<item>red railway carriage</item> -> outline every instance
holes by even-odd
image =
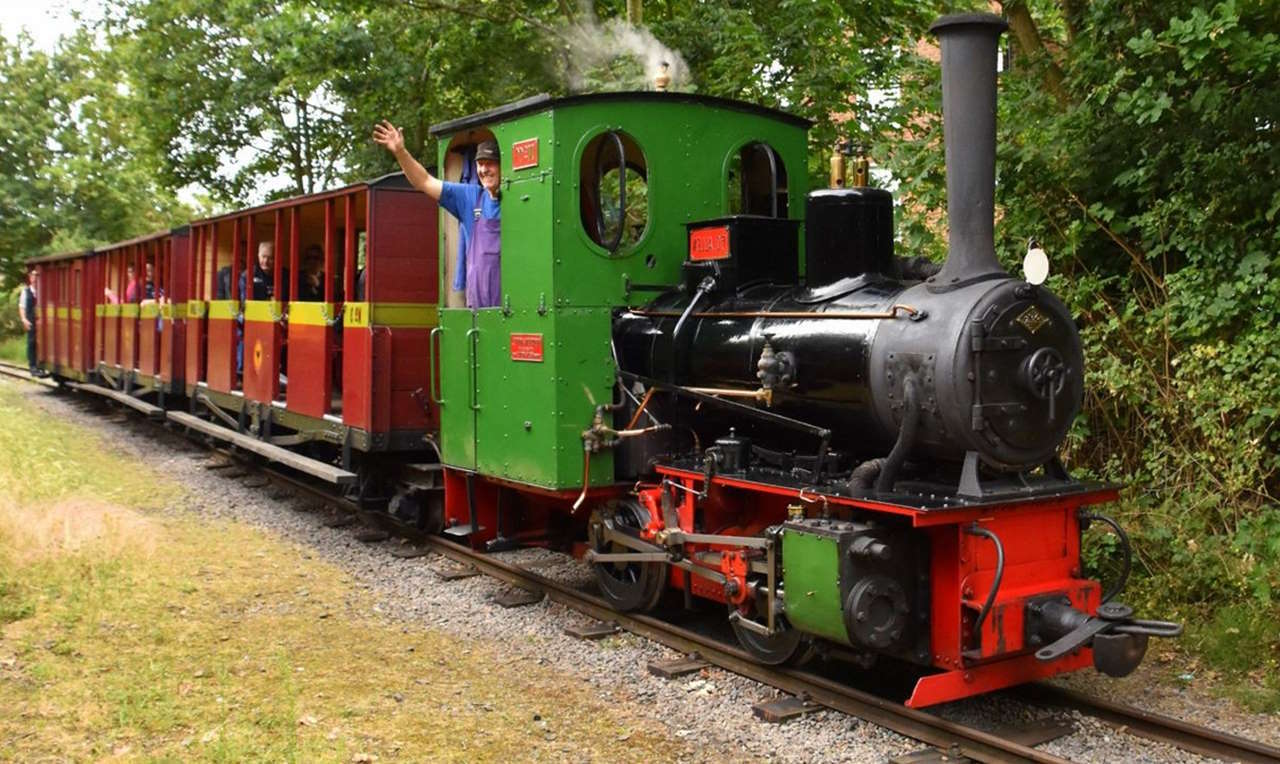
[[[437,261],[434,248],[438,215],[433,201],[411,188],[400,173],[330,191],[289,199],[194,222],[191,227],[191,268],[187,276],[185,384],[194,413],[212,412],[266,441],[293,445],[322,440],[342,447],[344,462],[350,463],[352,451],[417,450],[436,419],[424,392],[428,377],[427,340],[436,323]]]
[[[182,227],[107,245],[94,252],[93,283],[90,296],[94,305],[98,340],[95,347],[96,373],[114,388],[144,394],[154,391],[158,394],[181,392],[184,323],[181,309],[174,308],[185,301],[189,254],[188,228]]]
[[[94,323],[91,319],[93,303],[90,284],[95,267],[91,252],[72,252],[36,258],[28,262],[37,272],[38,307],[37,336],[38,363],[42,369],[57,376],[82,380],[88,379],[93,370]]]

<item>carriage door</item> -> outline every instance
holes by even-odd
[[[439,389],[439,400],[442,461],[447,465],[468,470],[476,469],[476,442],[478,335],[474,312],[467,308],[445,308],[440,311],[440,323],[432,348],[434,377]]]

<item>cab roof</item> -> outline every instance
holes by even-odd
[[[436,137],[511,119],[525,114],[565,107],[622,101],[637,102],[685,103],[758,115],[807,129],[813,125],[812,121],[787,112],[737,100],[689,93],[662,91],[623,91],[554,97],[544,93],[471,115],[433,125],[429,129],[430,136]]]

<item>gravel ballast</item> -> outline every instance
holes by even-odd
[[[389,553],[398,542],[362,543],[354,538],[353,528],[326,528],[315,499],[298,496],[271,501],[275,487],[247,488],[221,470],[206,470],[207,455],[176,433],[161,434],[158,427],[134,417],[108,417],[102,401],[29,387],[28,398],[54,416],[96,430],[124,453],[177,480],[197,499],[172,510],[247,523],[299,545],[302,553],[320,557],[342,569],[375,595],[375,610],[387,618],[465,639],[482,639],[502,646],[514,661],[534,661],[561,671],[566,681],[589,684],[603,697],[645,709],[676,738],[706,744],[709,750],[737,750],[746,758],[786,762],[878,762],[925,746],[890,731],[832,711],[819,711],[783,724],[765,724],[754,717],[751,705],[780,696],[774,689],[715,668],[671,681],[650,675],[647,664],[682,657],[667,648],[625,632],[596,641],[579,640],[563,633],[567,625],[587,622],[586,617],[546,600],[534,605],[506,610],[492,600],[507,585],[483,575],[446,582],[435,572],[453,564],[436,554],[404,560]],[[951,704],[932,710],[947,718],[988,730],[1047,717],[1072,719],[1077,731],[1040,747],[1044,750],[1080,762],[1183,762],[1204,760],[1185,752],[1129,735],[1079,713],[1039,708],[997,694]],[[1149,691],[1129,680],[1108,697],[1129,701],[1159,699],[1152,710],[1274,744],[1280,742],[1276,716],[1247,714],[1224,700],[1187,692]],[[593,577],[586,565],[541,548],[502,553],[501,559],[534,565],[539,575],[587,586]]]

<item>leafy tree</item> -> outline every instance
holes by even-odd
[[[283,178],[287,184],[271,190],[284,195],[314,192],[337,183],[349,139],[342,118],[342,105],[333,92],[333,82],[345,72],[363,71],[372,45],[365,28],[305,3],[285,2],[262,3],[245,0],[119,0],[111,5],[103,28],[129,65],[127,75],[136,92],[135,103],[146,120],[145,134],[155,152],[167,157],[163,182],[173,188],[199,184],[224,203],[244,200],[266,181]]]
[[[132,102],[114,77],[119,65],[115,52],[97,45],[92,36],[84,31],[63,40],[52,55],[34,49],[24,37],[14,45],[0,39],[0,108],[6,116],[0,123],[0,265],[8,284],[19,282],[24,260],[34,255],[80,248],[129,237],[168,226],[187,218],[190,213],[156,182],[161,162],[148,152]]]
[[[30,40],[21,36],[15,44],[0,36],[0,109],[6,116],[0,122],[0,255],[3,259],[5,282],[11,285],[20,282],[21,262],[39,251],[52,239],[52,224],[45,200],[52,196],[52,181],[45,172],[54,159],[54,151],[47,140],[57,129],[53,113],[42,105],[53,103],[57,87],[48,56],[32,50]]]
[[[1239,602],[1246,597],[1267,606],[1280,579],[1280,538],[1261,529],[1280,527],[1280,427],[1280,361],[1274,317],[1280,305],[1280,183],[1280,91],[1275,86],[1280,69],[1280,12],[1274,4],[1250,2],[1064,0],[1060,3],[1011,0],[1004,5],[1012,26],[1011,67],[1001,76],[997,246],[1014,272],[1029,236],[1038,237],[1057,263],[1050,285],[1067,300],[1082,326],[1088,364],[1086,409],[1071,439],[1072,462],[1087,473],[1129,483],[1125,512],[1141,533],[1136,548],[1151,579],[1147,596],[1167,604]],[[945,205],[940,145],[938,75],[934,63],[918,58],[904,74],[899,119],[909,139],[885,138],[877,149],[902,181],[904,243],[921,251],[942,250],[937,211]]]

